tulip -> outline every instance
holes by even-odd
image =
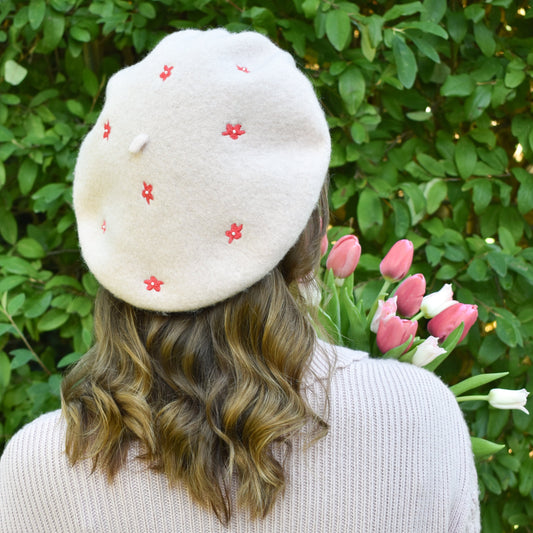
[[[441,312],[429,321],[427,327],[431,335],[438,337],[440,342],[444,341],[449,335],[453,331],[462,323],[464,323],[464,330],[458,342],[461,342],[477,319],[478,315],[477,306],[460,303],[455,303]]]
[[[526,389],[516,390],[511,390],[495,388],[489,391],[488,398],[489,404],[498,409],[518,409],[529,415],[529,413],[525,406],[529,393]]]
[[[337,241],[330,252],[326,263],[326,267],[333,270],[334,275],[338,278],[345,278],[353,273],[359,261],[361,253],[361,247],[356,236],[352,235],[346,235]]]
[[[385,321],[392,317],[396,315],[397,307],[397,298],[396,296],[385,301],[383,300],[378,300],[378,306],[371,323],[370,328],[371,332],[377,333],[379,328],[380,321]]]
[[[417,347],[412,359],[412,364],[422,368],[432,362],[435,358],[442,354],[446,353],[446,350],[442,348],[438,345],[438,340],[436,337],[430,336],[419,345]]]
[[[394,244],[381,262],[380,267],[380,271],[383,277],[388,281],[398,281],[404,278],[412,264],[414,248],[412,242],[406,239],[402,239]]]
[[[324,234],[324,235],[321,240],[321,244],[320,246],[321,252],[321,256],[324,256],[326,253],[328,249],[328,239],[327,234]]]
[[[395,316],[380,322],[376,338],[377,345],[380,351],[384,354],[390,350],[399,346],[406,342],[411,337],[409,344],[404,350],[403,353],[408,351],[414,340],[418,325],[416,321],[406,320]]]
[[[397,304],[399,314],[410,317],[414,315],[419,311],[424,295],[426,287],[426,282],[424,276],[420,273],[409,277],[402,282],[396,290],[395,295],[398,299]]]
[[[423,298],[420,308],[425,318],[433,318],[447,308],[457,303],[453,298],[453,293],[451,284],[445,284],[439,291],[429,294]]]
[[[315,280],[306,283],[300,282],[298,285],[299,291],[304,300],[305,300],[306,304],[312,307],[318,307],[320,304],[322,296],[320,288]]]

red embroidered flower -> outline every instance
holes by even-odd
[[[233,125],[228,123],[226,126],[226,131],[222,132],[224,136],[228,135],[233,139],[238,139],[239,136],[244,134],[246,132],[243,130],[241,130],[241,125],[239,124]]]
[[[239,227],[238,225],[232,222],[230,230],[225,231],[226,236],[230,238],[229,239],[228,243],[232,243],[234,239],[240,239],[242,235],[241,236],[241,231],[243,227],[242,223]]]
[[[107,228],[106,223],[106,221],[104,220],[101,226],[102,232],[105,233]]]
[[[148,291],[155,290],[156,292],[160,292],[161,285],[165,284],[164,283],[163,281],[159,281],[155,276],[152,276],[148,279],[143,282],[147,285],[146,288]]]
[[[108,140],[111,131],[111,127],[108,120],[104,125],[104,131],[103,138],[107,140]]]
[[[142,191],[142,195],[146,200],[149,205],[151,200],[155,199],[154,198],[152,194],[152,192],[153,186],[143,181],[144,190]]]
[[[245,67],[237,65],[236,65],[238,70],[243,72],[245,73],[249,73],[249,70],[244,66]]]
[[[163,70],[164,71],[160,73],[160,79],[161,77],[164,82],[171,74],[171,70],[175,67],[171,66],[164,65]]]

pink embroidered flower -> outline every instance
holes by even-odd
[[[225,232],[226,235],[229,239],[228,243],[232,243],[234,239],[240,239],[242,235],[241,236],[241,231],[243,226],[242,224],[238,226],[237,224],[232,223],[230,229]]]
[[[142,195],[146,200],[149,205],[151,200],[155,199],[154,198],[152,194],[152,192],[153,186],[143,181],[144,190],[142,191]]]
[[[241,130],[241,125],[239,124],[233,125],[228,123],[226,126],[226,131],[222,132],[222,135],[226,136],[228,135],[233,139],[238,139],[239,136],[244,134],[246,132],[243,130]]]
[[[158,280],[155,276],[152,276],[148,279],[143,281],[147,285],[146,289],[149,291],[154,290],[157,292],[160,292],[161,285],[165,284],[164,283],[163,281]]]
[[[111,131],[111,127],[109,121],[109,119],[104,125],[104,129],[103,138],[107,140],[108,140]]]
[[[160,73],[160,78],[164,81],[170,76],[172,72],[171,72],[174,67],[172,66],[170,66],[164,65],[163,70],[164,71]]]
[[[249,69],[248,71],[247,67],[243,66],[236,65],[238,70],[241,71],[245,73],[249,73]]]
[[[103,233],[105,233],[107,228],[106,223],[106,221],[104,220],[101,226],[101,229]]]

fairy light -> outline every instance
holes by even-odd
[[[495,120],[492,120],[490,123],[492,127],[499,125],[499,122]]]
[[[495,243],[495,239],[491,237],[489,237],[485,239],[485,242],[488,244],[493,244]]]
[[[354,29],[354,30],[353,34],[356,39],[359,38],[360,34],[360,33],[358,29]]]
[[[531,451],[530,451],[528,455],[529,455],[530,458],[533,458],[533,450]]]
[[[519,8],[517,11],[517,13],[518,15],[525,16],[526,12],[524,8]]]
[[[315,63],[314,64],[308,63],[305,66],[305,68],[309,70],[313,70],[316,71],[320,69],[319,64]]]
[[[425,112],[427,113],[431,113],[431,111],[432,111],[430,106],[428,106],[425,108]]]
[[[487,333],[491,332],[495,330],[497,326],[497,321],[495,321],[485,324],[484,329],[485,332]]]
[[[506,31],[508,31],[508,32],[512,31],[512,27],[507,24],[505,26]]]
[[[519,142],[516,146],[515,153],[514,151],[513,157],[515,160],[516,161],[520,163],[523,159],[523,148],[521,144]]]
[[[456,139],[456,140],[460,138],[459,134],[457,133],[454,134],[454,139]]]

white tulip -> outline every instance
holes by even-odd
[[[419,345],[418,345],[412,359],[412,364],[413,364],[419,367],[423,367],[430,363],[437,357],[442,354],[443,354],[447,351],[438,345],[438,337],[430,336]]]
[[[395,296],[385,301],[380,299],[378,302],[378,307],[375,313],[370,326],[371,331],[377,334],[377,333],[381,320],[386,320],[391,317],[395,315],[397,310],[397,297]]]
[[[488,398],[489,404],[498,409],[518,409],[528,414],[529,413],[525,406],[529,393],[526,389],[516,390],[512,390],[495,388],[489,391]]]
[[[299,291],[302,296],[307,304],[311,307],[317,307],[320,305],[322,294],[319,286],[314,278],[313,280],[307,283],[299,283],[298,285]]]
[[[444,310],[457,302],[453,298],[453,292],[451,284],[446,284],[438,291],[427,295],[422,299],[422,303],[420,308],[425,318],[432,318],[434,317]]]

